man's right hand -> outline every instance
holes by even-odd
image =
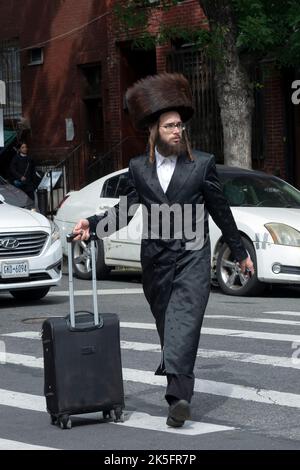
[[[76,241],[77,240],[88,240],[90,237],[90,232],[89,221],[86,219],[81,219],[76,225],[73,230],[73,233],[77,236],[73,239]]]

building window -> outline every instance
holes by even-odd
[[[20,53],[17,41],[2,41],[0,44],[0,80],[4,81],[6,85],[6,106],[4,106],[4,119],[19,119],[22,115],[21,85]]]
[[[43,48],[34,48],[29,50],[29,60],[28,65],[38,65],[43,64],[44,60],[43,52]]]

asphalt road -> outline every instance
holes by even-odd
[[[36,449],[41,448],[83,450],[109,450],[173,450],[180,454],[185,450],[218,449],[235,450],[240,449],[297,450],[300,446],[300,313],[299,302],[300,290],[296,288],[274,288],[257,298],[243,298],[224,296],[216,287],[212,290],[203,326],[195,370],[196,382],[192,406],[192,420],[183,428],[176,430],[166,427],[167,404],[164,400],[164,379],[152,374],[160,361],[158,338],[149,308],[142,293],[139,273],[114,273],[109,281],[98,282],[100,311],[119,313],[121,324],[122,356],[126,405],[125,422],[121,424],[103,420],[101,413],[74,417],[72,430],[64,430],[50,425],[43,394],[43,379],[42,346],[39,334],[43,320],[51,316],[65,315],[69,311],[66,273],[61,285],[54,288],[46,298],[38,302],[23,304],[15,300],[7,293],[0,294],[0,353],[0,449]],[[78,310],[91,309],[90,282],[76,280],[76,306]]]

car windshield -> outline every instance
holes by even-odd
[[[224,194],[231,206],[241,206],[270,207],[300,208],[300,191],[289,184],[275,177],[266,177],[255,175],[236,175],[223,173],[219,175],[223,188]]]

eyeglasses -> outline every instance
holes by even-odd
[[[167,133],[172,133],[175,129],[179,129],[177,130],[181,131],[185,130],[185,125],[181,122],[177,122],[179,123],[169,123],[159,127],[163,127]]]

